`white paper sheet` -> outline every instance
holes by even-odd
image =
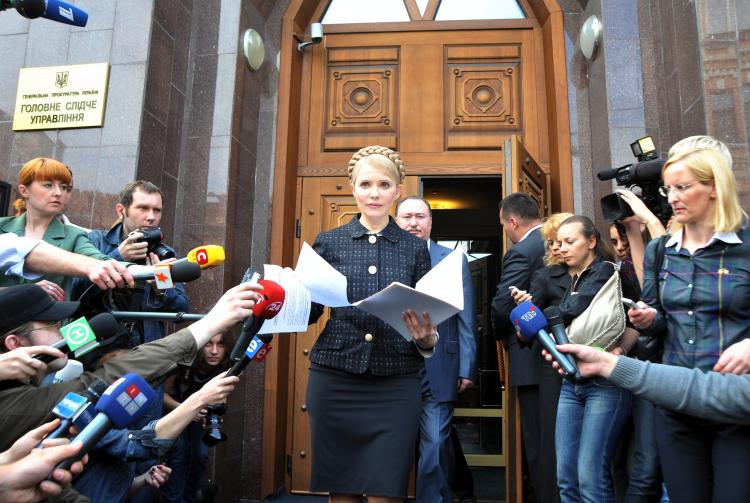
[[[294,272],[276,265],[265,264],[264,269],[264,279],[276,282],[285,290],[284,304],[276,316],[264,322],[259,332],[261,334],[303,332],[307,331],[311,307],[310,304],[311,300],[310,293],[295,276]]]
[[[383,290],[367,298],[357,302],[353,305],[379,318],[389,324],[396,330],[409,342],[413,339],[403,320],[403,312],[408,309],[413,310],[421,318],[423,312],[428,312],[432,323],[436,325],[460,311],[461,308],[400,283],[394,282]],[[461,289],[461,303],[463,303],[463,295]]]
[[[303,243],[295,270],[296,276],[309,291],[312,301],[331,307],[341,307],[351,305],[347,297],[347,282],[346,277],[335,269],[314,251],[307,243]]]

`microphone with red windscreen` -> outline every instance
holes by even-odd
[[[264,288],[259,292],[263,297],[253,306],[253,315],[244,321],[239,337],[230,355],[230,360],[234,362],[226,376],[240,375],[257,351],[257,349],[249,354],[251,343],[261,328],[266,319],[270,319],[277,315],[283,306],[286,291],[277,283],[269,280],[259,280],[258,283]],[[262,345],[270,342],[272,334],[258,336],[254,348],[259,348],[258,342]],[[256,274],[249,268],[243,278],[243,282],[248,281]]]

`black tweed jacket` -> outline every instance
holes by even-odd
[[[348,279],[347,295],[350,302],[355,302],[378,292],[393,282],[399,282],[413,287],[420,278],[430,270],[431,264],[426,242],[403,230],[391,219],[385,229],[375,237],[360,223],[358,214],[349,223],[318,235],[313,247],[318,254]],[[311,361],[316,364],[356,374],[370,373],[374,375],[386,376],[412,373],[421,369],[425,363],[413,342],[408,342],[393,328],[379,319],[354,307],[331,308],[331,316],[311,351]],[[323,312],[323,306],[314,303],[310,323],[315,322]]]

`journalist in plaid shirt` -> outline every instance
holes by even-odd
[[[750,368],[750,230],[742,229],[743,215],[739,202],[730,153],[722,142],[707,136],[694,136],[680,141],[671,148],[662,172],[664,184],[660,192],[667,198],[674,212],[673,235],[666,241],[662,262],[656,265],[657,241],[650,242],[645,254],[643,300],[650,306],[628,311],[633,324],[640,329],[666,327],[664,346],[664,364],[745,375]],[[725,424],[673,412],[657,407],[654,424],[659,454],[670,500],[680,502],[745,502],[750,492],[750,479],[747,472],[750,461],[750,427],[733,424]],[[653,274],[658,271],[658,282]]]

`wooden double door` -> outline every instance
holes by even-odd
[[[532,193],[546,212],[550,206],[548,190],[548,138],[544,92],[544,73],[540,36],[533,19],[519,29],[453,30],[373,33],[328,33],[323,43],[304,56],[298,132],[295,257],[303,241],[312,244],[318,232],[344,224],[358,212],[345,171],[352,153],[365,145],[383,145],[399,151],[407,169],[404,195],[420,195],[420,177],[490,175],[503,176],[503,192],[522,190]],[[294,492],[308,492],[310,472],[310,434],[305,400],[310,351],[325,322],[324,317],[314,326],[293,338],[290,347],[290,388],[287,442],[287,487]]]

